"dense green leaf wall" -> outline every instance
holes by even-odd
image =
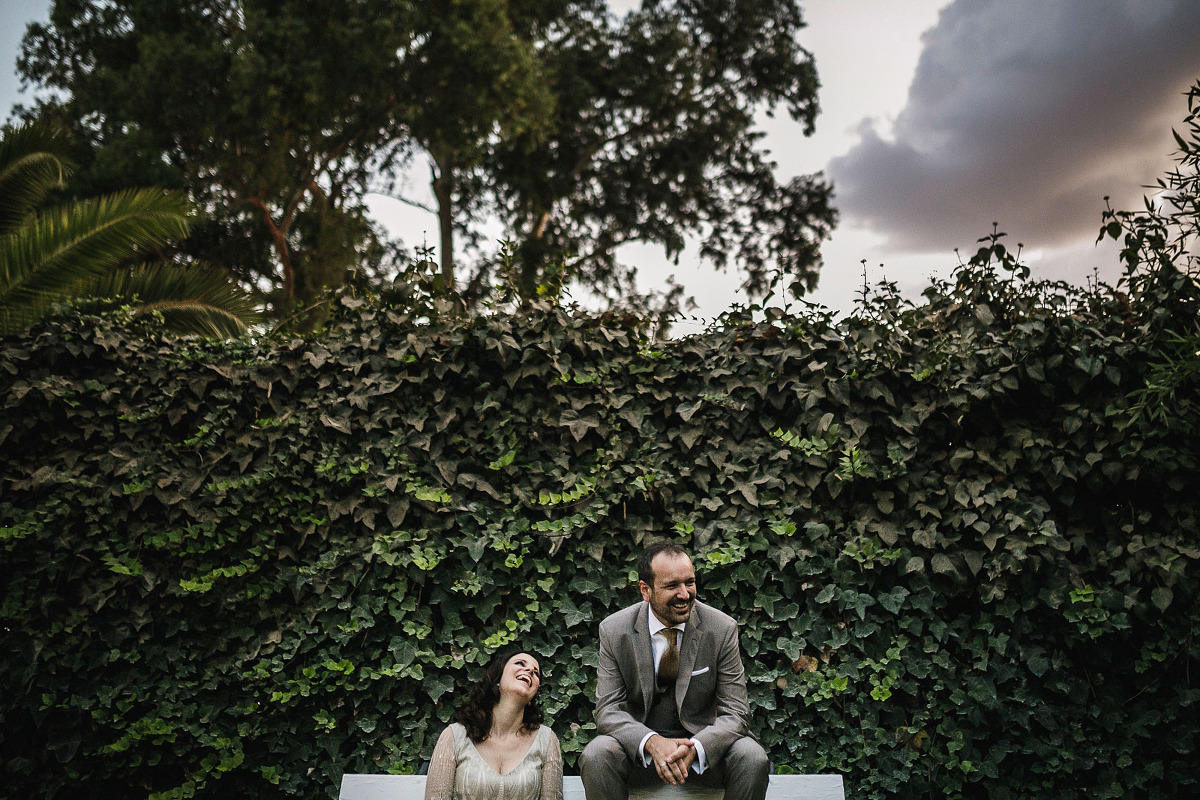
[[[779,770],[844,772],[850,797],[1163,797],[1196,792],[1198,727],[1196,431],[1193,420],[1131,425],[1127,405],[1173,324],[1172,316],[1105,293],[1073,298],[974,277],[984,288],[936,287],[924,309],[907,310],[885,295],[848,322],[813,314],[651,344],[620,320],[563,312],[418,323],[386,305],[345,298],[340,322],[325,338],[258,345],[140,338],[91,319],[49,323],[0,349],[0,763],[5,797],[334,797],[342,772],[413,771],[452,712],[452,698],[494,648],[520,637],[546,669],[544,703],[571,763],[590,736],[598,619],[637,597],[629,569],[648,536],[671,535],[694,550],[704,599],[741,619],[755,726]]]

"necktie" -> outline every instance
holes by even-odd
[[[667,639],[669,645],[660,658],[658,671],[658,682],[660,686],[668,686],[674,683],[677,677],[679,662],[679,651],[677,645],[677,638],[679,630],[675,628],[665,628],[661,631]]]

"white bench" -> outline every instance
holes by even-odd
[[[426,776],[406,775],[344,774],[338,800],[421,800],[424,795]],[[771,775],[766,800],[845,800],[842,775]],[[684,787],[661,786],[630,791],[630,800],[721,800],[723,792],[719,790],[707,790]],[[564,800],[585,800],[581,779],[577,776],[564,776]]]

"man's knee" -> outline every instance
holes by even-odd
[[[726,790],[726,797],[734,797],[740,800],[764,800],[768,789],[770,766],[766,753],[760,744],[751,737],[744,737],[733,743],[725,755],[724,762],[725,767],[723,780]]]
[[[748,736],[740,739],[733,743],[725,755],[727,770],[733,769],[744,773],[769,775],[770,763],[764,748],[755,740]]]
[[[598,735],[587,744],[580,756],[579,763],[581,772],[595,768],[614,767],[621,764],[626,758],[625,752],[618,741],[613,737],[606,735]]]

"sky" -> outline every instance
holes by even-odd
[[[1107,195],[1116,208],[1137,208],[1149,185],[1172,165],[1172,129],[1186,113],[1184,94],[1200,75],[1200,1],[1186,0],[802,0],[807,26],[799,40],[814,56],[822,84],[816,134],[808,138],[784,115],[761,121],[780,179],[821,171],[831,177],[842,222],[822,248],[825,265],[817,289],[807,298],[841,313],[851,310],[865,280],[895,282],[905,296],[916,299],[932,275],[947,276],[958,262],[956,248],[969,255],[997,221],[1010,248],[1019,243],[1035,277],[1083,283],[1096,276],[1112,283],[1120,273],[1115,244],[1095,244]],[[658,247],[634,244],[621,252],[623,258],[639,266],[639,285],[651,289],[672,274],[698,302],[697,318],[676,329],[683,333],[746,298],[736,293],[737,273],[719,273],[686,252],[677,265],[667,262]],[[0,0],[0,114],[20,99],[13,70],[25,23],[48,16],[49,0]],[[410,243],[438,241],[434,216],[382,196],[372,196],[368,207],[386,229]],[[418,166],[410,190],[422,199],[424,168]],[[628,6],[633,0],[614,0],[615,7]]]

